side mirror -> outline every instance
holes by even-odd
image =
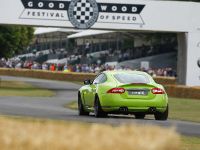
[[[85,80],[84,83],[84,85],[90,85],[91,84],[91,80]]]

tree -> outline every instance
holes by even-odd
[[[30,27],[18,26],[0,26],[0,58],[3,57],[7,58],[11,57],[15,54],[18,54],[25,49],[29,45],[33,38],[34,32],[34,28]]]

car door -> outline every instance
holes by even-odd
[[[101,81],[101,80],[104,76],[103,72],[102,74],[100,74],[96,77],[91,85],[89,85],[88,90],[87,96],[87,100],[86,105],[90,107],[93,107],[95,95],[96,93],[96,89],[99,83],[100,85]]]

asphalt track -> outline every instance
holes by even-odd
[[[52,90],[52,91],[56,92],[56,96],[52,97],[0,97],[0,114],[5,115],[22,116],[51,119],[79,121],[93,123],[110,124],[114,125],[125,124],[129,124],[133,123],[146,125],[150,124],[152,125],[156,125],[169,128],[174,126],[178,132],[184,135],[196,136],[200,137],[200,123],[196,123],[183,121],[172,120],[162,121],[156,121],[153,119],[136,120],[134,117],[126,116],[110,116],[107,118],[96,118],[93,116],[87,116],[81,117],[77,115],[77,111],[69,109],[63,107],[65,104],[77,99],[77,92],[80,87],[80,85],[75,84],[68,82],[56,81],[46,80],[27,78],[20,78],[4,76],[1,76],[1,80],[5,80],[24,81],[36,86],[43,88]]]

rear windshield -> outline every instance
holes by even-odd
[[[114,76],[120,83],[124,83],[128,84],[133,83],[142,83],[146,84],[150,82],[147,76],[138,74],[133,74],[129,73],[128,75],[128,73],[126,74],[122,73],[124,74],[115,74]]]

